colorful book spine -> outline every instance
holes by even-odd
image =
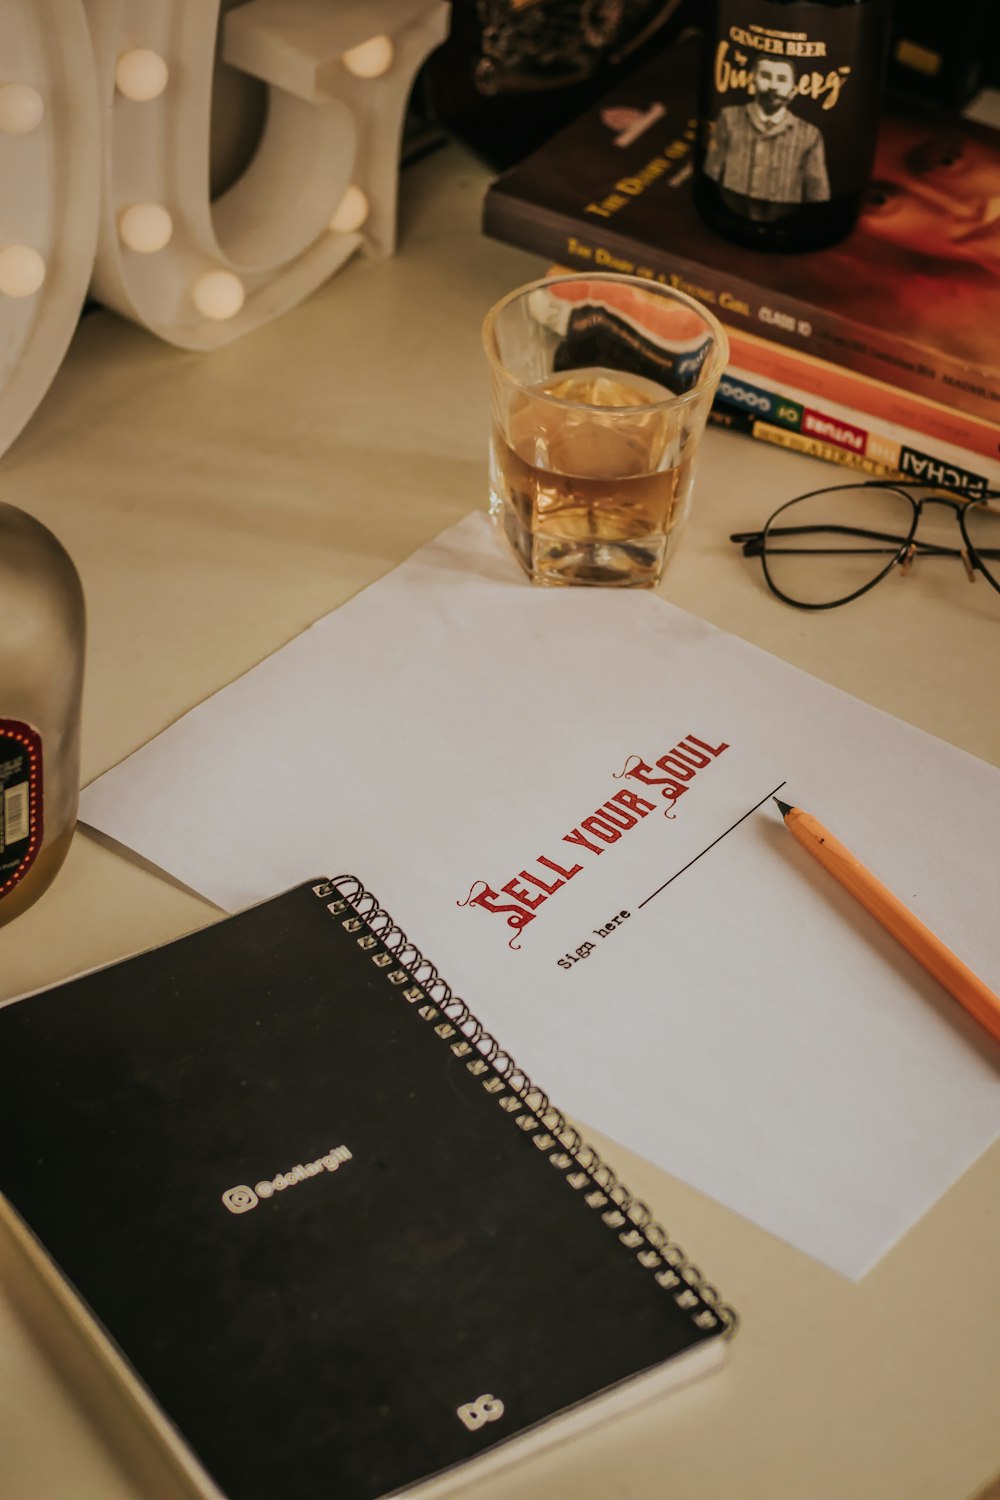
[[[872,430],[902,429],[923,440],[924,447],[934,451],[940,444],[984,458],[994,465],[1000,462],[1000,430],[995,422],[986,421],[797,350],[788,349],[765,339],[729,328],[730,363],[757,384],[771,391],[795,390],[805,393],[807,405],[831,405],[865,415],[861,425]]]
[[[1000,485],[1000,462],[948,443],[934,442],[925,435],[833,402],[824,401],[798,389],[778,389],[757,376],[731,365],[723,376],[710,420],[716,426],[739,431],[765,442],[840,465],[866,477],[893,478],[957,492],[973,498]]]

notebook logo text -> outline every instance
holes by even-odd
[[[320,1158],[304,1164],[300,1163],[285,1173],[279,1173],[274,1178],[258,1181],[253,1188],[245,1184],[234,1186],[221,1194],[222,1203],[232,1214],[243,1214],[255,1208],[262,1199],[266,1200],[294,1185],[327,1172],[336,1172],[343,1163],[352,1159],[352,1153],[346,1146],[342,1145],[332,1149]]]
[[[258,1196],[251,1188],[245,1185],[241,1185],[227,1190],[222,1196],[222,1201],[232,1214],[241,1214],[255,1207],[259,1201]]]
[[[476,1431],[487,1423],[498,1420],[505,1412],[503,1401],[490,1394],[480,1395],[475,1401],[460,1406],[457,1410],[457,1415],[469,1431]]]

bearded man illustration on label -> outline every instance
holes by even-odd
[[[816,203],[831,199],[822,133],[817,127],[787,107],[797,88],[793,63],[779,57],[759,55],[751,77],[752,94],[744,103],[724,108],[715,124],[703,169],[723,189],[768,204]]]

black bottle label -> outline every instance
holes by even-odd
[[[869,174],[874,145],[881,82],[885,9],[877,2],[837,6],[809,3],[776,4],[766,0],[718,0],[716,26],[711,37],[706,96],[707,138],[703,167],[732,209],[753,219],[780,218],[801,204],[822,203],[862,190]]]
[[[42,745],[40,735],[33,727],[19,720],[0,718],[0,900],[25,876],[40,850],[43,832]]]

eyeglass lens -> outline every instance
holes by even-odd
[[[972,503],[964,510],[965,533],[979,557],[980,565],[997,587],[1000,587],[1000,499]]]
[[[893,490],[845,486],[798,499],[785,506],[771,518],[764,536],[763,564],[772,588],[795,603],[819,607],[847,600],[886,572],[906,542],[913,525],[914,505],[905,495]]]

